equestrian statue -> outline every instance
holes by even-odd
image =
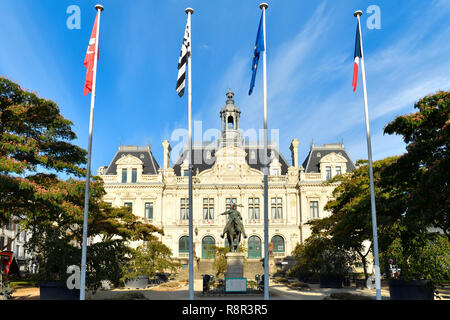
[[[230,209],[220,215],[229,215],[229,218],[223,232],[221,236],[223,239],[226,234],[231,253],[232,252],[239,252],[239,245],[241,238],[241,234],[247,239],[244,228],[241,215],[239,211],[237,211],[237,205],[233,202]]]

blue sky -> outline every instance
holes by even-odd
[[[343,141],[353,161],[367,157],[367,152],[361,77],[356,94],[352,92],[353,57],[356,23],[353,12],[358,9],[363,11],[362,26],[374,160],[403,153],[406,147],[399,136],[383,136],[383,127],[398,115],[412,112],[414,102],[428,93],[450,89],[450,0],[419,1],[280,1],[269,1],[267,13],[268,97],[268,129],[279,129],[280,151],[290,160],[289,144],[294,137],[300,140],[300,163],[306,158],[312,139],[315,145]],[[97,79],[97,95],[95,107],[92,168],[95,173],[99,166],[109,164],[119,144],[144,146],[151,142],[153,153],[161,166],[163,161],[162,142],[166,138],[174,145],[180,142],[170,138],[176,129],[187,128],[187,94],[180,100],[175,91],[178,59],[186,21],[185,7],[192,7],[195,11],[192,20],[192,50],[193,120],[202,122],[203,131],[212,128],[220,128],[219,112],[226,99],[225,94],[230,87],[235,93],[235,101],[241,110],[241,128],[258,130],[263,126],[262,73],[259,69],[254,94],[247,96],[251,77],[250,64],[260,15],[259,0],[231,1],[135,0],[131,1],[102,0],[105,10],[102,15],[100,35],[100,56]],[[82,96],[86,70],[83,63],[95,16],[94,5],[100,1],[62,0],[0,0],[0,73],[44,97],[57,102],[64,116],[73,121],[78,138],[75,143],[87,149],[89,121],[90,96]],[[65,24],[69,16],[66,11],[71,4],[81,8],[81,29],[69,30]],[[370,5],[377,5],[381,11],[381,29],[369,29],[365,23],[371,14],[365,12]]]

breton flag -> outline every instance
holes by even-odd
[[[92,91],[94,71],[94,60],[96,47],[97,35],[97,29],[98,19],[101,12],[97,12],[97,14],[92,32],[89,43],[84,63],[85,68],[86,67],[87,71],[84,89],[84,94],[85,96]],[[97,60],[99,59],[99,55],[97,51],[96,57],[97,55]]]
[[[263,31],[263,27],[262,23],[263,19],[263,13],[262,13],[259,25],[256,41],[254,49],[254,52],[252,64],[252,77],[249,91],[249,95],[251,95],[252,94],[255,83],[255,79],[257,71],[258,64],[260,56],[260,52],[263,52],[265,49],[264,36]]]
[[[356,90],[358,78],[358,72],[360,59],[362,58],[361,46],[360,35],[359,25],[357,22],[356,40],[355,45],[354,62],[353,81],[352,86],[353,84],[353,92],[357,91]]]
[[[191,29],[189,16],[188,18],[183,41],[179,60],[178,65],[178,75],[177,79],[176,90],[180,98],[184,95],[185,83],[186,70],[187,60],[191,53],[191,36],[190,29]]]

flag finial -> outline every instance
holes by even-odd
[[[104,9],[104,7],[102,5],[98,4],[94,6],[96,7],[95,8],[98,12],[98,10],[103,11]]]
[[[190,8],[186,8],[185,10],[186,14],[191,13],[191,16],[194,12],[194,10],[193,9],[189,7]]]
[[[358,10],[354,12],[354,16],[357,17],[362,15],[364,13],[360,10]]]
[[[264,9],[262,8],[267,9],[268,8],[268,4],[264,2],[259,5],[260,9]]]

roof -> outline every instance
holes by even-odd
[[[105,175],[116,175],[117,167],[116,162],[122,157],[127,155],[131,155],[136,157],[143,162],[143,174],[147,174],[151,175],[154,174],[158,174],[158,169],[160,168],[151,151],[150,147],[126,146],[119,146],[118,150],[116,154],[108,167],[105,172]]]
[[[212,168],[215,162],[215,154],[216,150],[213,148],[205,146],[201,146],[197,147],[193,147],[192,153],[193,165],[193,170],[194,174],[197,170],[200,172]],[[243,148],[246,153],[246,162],[252,168],[262,171],[264,166],[262,160],[263,150],[263,146],[245,146]],[[281,166],[281,174],[283,175],[287,174],[288,170],[289,164],[276,147],[268,146],[268,156],[270,157],[272,150],[275,158],[277,156]],[[175,164],[171,167],[174,169],[174,173],[178,176],[182,175],[181,172],[181,166],[188,153],[188,150],[184,150],[180,155]],[[253,150],[255,153],[255,158],[248,160]],[[206,157],[208,152],[210,152],[210,158]]]
[[[347,160],[347,168],[349,172],[355,170],[355,166],[353,162],[347,153],[345,149],[343,144],[326,144],[322,146],[316,146],[312,145],[309,153],[302,165],[305,170],[305,173],[319,173],[320,164],[320,160],[325,156],[333,152],[342,156]],[[320,153],[320,156],[317,155]]]

